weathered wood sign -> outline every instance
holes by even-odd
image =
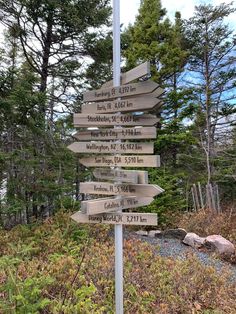
[[[160,167],[160,156],[158,155],[147,155],[125,156],[126,155],[118,156],[107,156],[103,155],[105,156],[93,156],[82,158],[79,159],[80,163],[87,167]]]
[[[128,71],[129,72],[123,73],[121,75],[121,85],[123,85],[131,82],[132,81],[142,77],[150,74],[150,62],[144,62],[138,66]],[[111,80],[103,84],[102,88],[113,86],[113,80]]]
[[[152,154],[154,149],[154,144],[152,143],[136,143],[128,142],[122,143],[100,142],[75,142],[70,145],[67,148],[76,153],[95,153],[99,154],[103,153],[107,154],[114,153],[133,153],[148,154]]]
[[[157,214],[147,213],[105,213],[97,215],[90,216],[86,214],[84,214],[80,212],[77,212],[70,217],[75,221],[79,223],[88,223],[109,224],[114,224],[135,225],[157,225]]]
[[[117,181],[130,183],[139,184],[137,183],[143,184],[147,184],[148,182],[148,173],[147,171],[129,170],[119,170],[113,169],[106,168],[102,169],[96,169],[92,172],[95,178],[100,179],[112,181]]]
[[[151,93],[146,96],[142,96],[135,98],[130,98],[118,100],[113,100],[105,102],[97,102],[87,103],[82,106],[82,113],[93,114],[120,112],[146,111],[155,107],[159,104],[161,105],[162,100],[154,97]],[[161,90],[160,93],[162,92]]]
[[[84,102],[97,101],[119,98],[143,94],[147,94],[152,92],[153,91],[158,88],[160,89],[160,93],[164,92],[158,85],[152,81],[144,81],[144,82],[129,84],[116,87],[103,88],[103,89],[88,91],[83,94],[83,98]]]
[[[80,131],[73,135],[73,136],[79,140],[83,141],[84,140],[104,140],[131,139],[152,139],[156,138],[156,128],[154,127],[134,127],[132,128],[123,128],[111,129],[113,128],[107,129],[100,129],[92,130]]]
[[[156,124],[159,120],[156,116],[149,114],[134,115],[128,114],[124,115],[106,114],[100,114],[102,115],[94,114],[74,114],[74,126],[77,127],[101,126],[140,126],[144,125],[151,126]]]
[[[147,184],[115,184],[104,182],[82,182],[84,183],[80,183],[80,191],[81,193],[101,195],[132,195],[153,197],[163,192],[164,190],[157,185]]]
[[[91,215],[97,214],[105,212],[115,212],[119,210],[127,209],[131,208],[135,208],[148,205],[153,201],[153,197],[142,197],[132,196],[130,197],[122,197],[118,199],[116,198],[105,198],[86,201],[81,202],[81,212],[86,214]]]
[[[162,105],[162,99],[163,89],[153,82],[148,81],[123,85],[149,73],[149,63],[145,63],[122,75],[121,86],[111,87],[112,81],[106,83],[102,89],[84,92],[84,102],[81,113],[74,114],[74,126],[88,129],[80,130],[73,136],[79,140],[67,147],[75,153],[87,153],[94,154],[79,159],[80,163],[87,167],[100,167],[93,170],[94,177],[98,179],[113,182],[86,182],[80,183],[80,192],[93,195],[110,195],[114,197],[99,198],[81,202],[81,211],[72,215],[72,219],[80,223],[132,224],[137,225],[157,225],[157,214],[129,213],[122,213],[123,209],[135,208],[148,205],[153,201],[153,197],[164,191],[160,186],[148,184],[148,173],[144,171],[119,169],[122,167],[134,168],[153,167],[160,167],[160,155],[152,155],[154,148],[153,142],[137,142],[138,139],[156,139],[156,129],[154,125],[160,121],[155,115],[141,113]],[[135,140],[130,142],[121,142],[130,139]]]

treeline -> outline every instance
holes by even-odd
[[[7,1],[0,1],[1,22],[5,30],[0,52],[0,188],[1,192],[0,213],[1,224],[8,228],[18,222],[27,223],[51,215],[60,208],[78,208],[81,197],[79,190],[79,182],[91,177],[90,172],[79,164],[77,158],[66,147],[72,140],[73,127],[72,122],[72,112],[79,112],[83,90],[98,88],[112,77],[112,43],[110,2],[106,0],[77,1],[41,0],[19,0]],[[160,119],[155,146],[156,153],[161,155],[162,168],[149,170],[149,181],[159,185],[167,191],[157,198],[146,210],[162,212],[192,208],[191,185],[198,182],[202,184],[218,184],[222,203],[232,204],[235,200],[236,160],[235,96],[236,88],[236,40],[235,35],[225,22],[225,18],[235,11],[231,5],[222,4],[218,6],[202,5],[196,7],[193,17],[188,20],[183,20],[180,12],[176,12],[175,21],[171,23],[159,0],[143,0],[135,23],[122,32],[122,57],[125,71],[147,60],[151,62],[151,78],[165,89],[163,106],[154,112]]]

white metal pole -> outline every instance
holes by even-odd
[[[123,229],[121,224],[119,225],[115,225],[115,284],[115,300],[116,314],[123,314]],[[120,85],[120,26],[120,0],[113,0],[113,86],[115,87]]]

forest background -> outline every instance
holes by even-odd
[[[66,148],[73,140],[72,112],[80,112],[82,101],[82,94],[85,90],[98,88],[112,77],[112,50],[111,9],[109,0],[74,1],[40,0],[15,0],[11,1],[0,1],[0,22],[5,29],[0,51],[0,186],[1,193],[0,206],[0,224],[8,228],[20,223],[28,223],[51,216],[61,209],[76,211],[79,207],[79,202],[82,198],[79,191],[79,182],[92,179],[91,171],[79,164],[77,157]],[[236,125],[235,120],[236,108],[235,104],[236,86],[236,40],[235,33],[224,20],[236,11],[233,4],[201,5],[196,7],[192,17],[186,20],[181,18],[181,12],[176,12],[174,21],[170,21],[166,11],[159,0],[143,0],[134,24],[129,26],[122,31],[122,63],[124,72],[146,61],[151,63],[151,78],[165,89],[163,106],[154,112],[160,118],[155,143],[155,152],[161,155],[161,168],[149,170],[149,182],[159,184],[166,192],[157,197],[153,203],[141,210],[159,213],[160,222],[167,222],[170,212],[187,211],[193,209],[192,186],[199,183],[203,188],[203,196],[207,198],[205,186],[210,184],[217,193],[220,203],[220,209],[235,208],[236,188]]]

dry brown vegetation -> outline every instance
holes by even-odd
[[[0,264],[0,296],[0,313],[58,313],[64,314],[85,313],[114,313],[114,242],[110,235],[110,226],[90,226],[78,225],[72,222],[68,214],[60,213],[55,218],[47,220],[44,224],[32,226],[19,226],[9,231],[0,231],[0,249],[1,253]],[[236,314],[236,284],[229,281],[229,275],[226,270],[221,272],[220,277],[213,268],[202,265],[194,255],[189,255],[185,261],[157,256],[154,251],[154,247],[136,240],[126,240],[124,244],[125,294],[125,313],[132,314],[144,313],[177,314],[201,313]]]

